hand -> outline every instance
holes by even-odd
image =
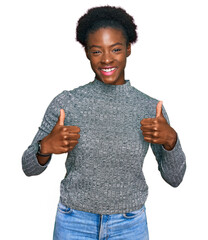
[[[64,126],[65,114],[64,110],[62,109],[61,108],[59,118],[56,124],[50,134],[44,138],[41,142],[41,153],[46,154],[50,153],[59,154],[68,152],[72,150],[78,142],[78,138],[81,136],[77,133],[80,132],[80,128],[77,126]]]
[[[156,117],[154,118],[147,118],[142,120],[141,123],[141,128],[144,138],[144,140],[150,143],[162,144],[166,150],[172,150],[174,147],[176,143],[177,139],[177,135],[175,131],[167,122],[163,115],[162,110],[162,106],[163,102],[159,101],[156,108]]]

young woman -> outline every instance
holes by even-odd
[[[60,195],[54,229],[54,240],[105,239],[145,240],[149,239],[145,208],[145,203],[148,193],[148,188],[142,170],[144,159],[150,145],[158,163],[158,167],[164,180],[172,186],[177,187],[182,181],[186,167],[185,157],[177,133],[169,124],[168,116],[161,102],[148,96],[131,86],[130,80],[125,80],[125,69],[127,57],[131,55],[131,44],[137,41],[136,26],[132,17],[122,8],[105,6],[91,9],[79,19],[77,27],[77,39],[84,47],[86,55],[95,74],[94,80],[70,91],[64,91],[54,98],[47,109],[40,127],[32,143],[24,153],[22,159],[23,170],[27,176],[38,175],[46,169],[51,160],[52,154],[68,153],[66,161],[66,174],[61,183]]]

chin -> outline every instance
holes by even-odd
[[[117,79],[113,78],[100,77],[96,77],[97,79],[107,84],[112,84],[117,82]]]
[[[116,82],[116,80],[108,79],[103,79],[100,81],[102,81],[107,84],[112,84]]]

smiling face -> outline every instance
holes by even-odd
[[[124,71],[126,64],[126,58],[130,55],[131,51],[131,44],[126,45],[126,39],[123,34],[121,30],[116,29],[114,28],[108,27],[106,28],[100,28],[95,32],[88,35],[87,45],[85,49],[87,57],[90,61],[92,69],[95,73],[97,79],[107,84],[120,85],[125,83],[124,78]]]

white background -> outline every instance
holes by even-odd
[[[149,196],[146,203],[150,240],[161,240],[208,239],[207,224],[208,207],[207,186],[208,182],[207,131],[208,120],[207,107],[208,54],[208,9],[206,0],[157,0],[119,1],[115,0],[63,1],[46,0],[26,1],[21,0],[15,1],[6,0],[0,2],[0,68],[1,90],[0,99],[1,109],[1,155],[0,184],[1,194],[0,201],[1,239],[42,240],[51,240],[52,236],[57,204],[58,203],[60,182],[65,174],[65,155],[56,155],[45,172],[38,176],[26,177],[22,171],[21,158],[24,151],[30,144],[42,120],[45,110],[52,99],[63,90],[70,90],[87,83],[93,80],[94,76],[87,59],[81,46],[75,39],[76,21],[91,7],[108,4],[122,7],[133,16],[138,27],[138,42],[132,46],[132,54],[128,59],[126,71],[126,79],[130,79],[131,85],[151,96],[163,101],[171,122],[172,127],[178,132],[182,146],[187,158],[187,170],[183,183],[177,188],[173,188],[162,180],[154,157],[150,149],[145,160],[144,171],[149,189]]]

